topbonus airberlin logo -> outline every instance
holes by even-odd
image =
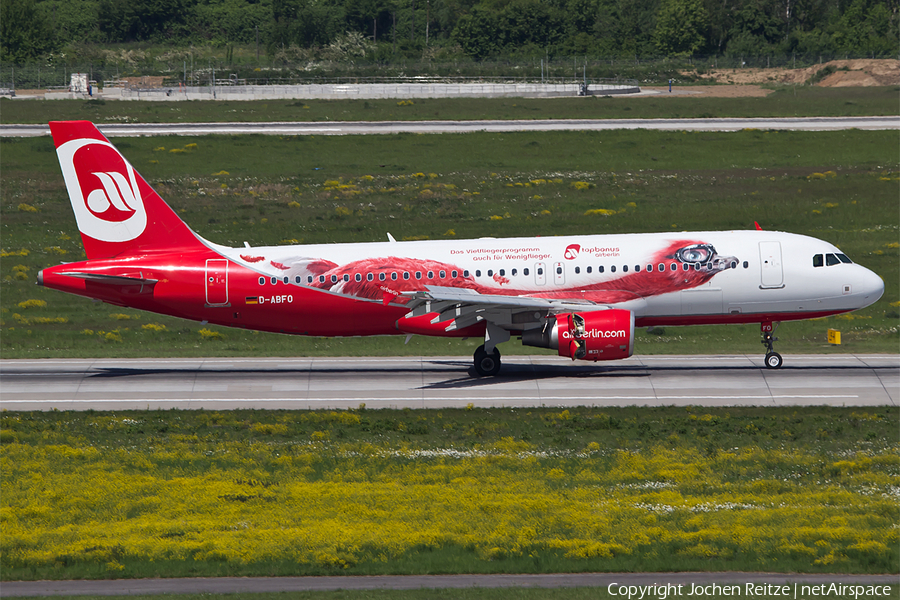
[[[566,249],[564,254],[564,258],[568,260],[574,260],[578,256],[581,249],[580,244],[570,244]]]
[[[145,230],[147,222],[146,212],[133,168],[108,141],[84,138],[67,142],[58,148],[57,152],[79,229],[82,233],[100,241],[111,242],[123,242],[135,239]]]

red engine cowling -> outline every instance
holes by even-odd
[[[557,349],[560,356],[566,356],[575,359],[596,361],[622,359],[632,355],[634,338],[634,316],[632,312],[624,309],[609,309],[578,314],[574,313],[556,315],[555,320],[551,319],[543,329],[524,331],[521,342],[525,345]]]

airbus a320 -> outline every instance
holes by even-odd
[[[474,370],[481,376],[497,375],[502,364],[498,345],[517,335],[524,345],[551,349],[574,360],[601,361],[627,358],[633,354],[635,327],[740,323],[760,323],[767,368],[780,368],[783,359],[774,349],[774,323],[820,317],[861,309],[879,300],[885,288],[882,279],[827,242],[802,235],[763,230],[571,236],[556,237],[360,243],[229,248],[205,240],[188,227],[90,121],[50,122],[51,131],[87,259],[43,269],[38,275],[40,285],[114,304],[218,325],[289,334],[321,336],[418,335],[485,338],[474,356]]]

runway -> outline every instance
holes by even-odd
[[[625,129],[708,131],[736,131],[744,129],[817,131],[828,131],[852,129],[879,130],[900,130],[900,116],[875,116],[871,117],[823,117],[628,119],[488,120],[460,121],[304,122],[220,123],[96,124],[106,137],[127,137],[173,135],[228,135],[251,134],[284,135],[346,135],[412,133],[464,133],[468,132],[561,131],[567,130],[594,131]],[[2,124],[0,128],[0,137],[29,137],[50,135],[47,124]]]
[[[897,405],[900,401],[900,358],[896,355],[785,355],[785,366],[777,371],[764,368],[762,356],[636,356],[623,361],[589,364],[552,356],[506,356],[499,377],[475,378],[470,357],[132,359],[0,360],[0,409],[13,410],[244,409],[248,408],[287,409],[356,408],[363,403],[369,408],[451,408],[455,407],[622,406],[791,406],[814,405],[851,406]]]
[[[797,592],[804,592],[803,586],[826,586],[817,594],[805,593],[802,597],[828,596],[824,592],[831,586],[851,585],[878,586],[877,596],[854,589],[859,598],[891,597],[883,586],[896,585],[896,575],[798,574],[725,572],[687,573],[598,573],[453,575],[292,577],[160,579],[4,582],[1,596],[19,596],[177,594],[274,593],[308,591],[368,590],[389,589],[397,590],[487,588],[557,588],[590,587],[606,590],[610,595],[637,598],[641,590],[628,590],[626,586],[640,586],[647,593],[642,597],[656,599],[662,597],[658,590],[651,591],[647,586],[668,586],[666,597],[703,596],[716,591],[711,585],[739,586],[740,593],[731,595],[798,597]]]

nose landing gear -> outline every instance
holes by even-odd
[[[767,350],[764,361],[767,368],[774,369],[780,368],[783,364],[783,360],[780,354],[774,351],[774,342],[778,340],[773,336],[778,324],[773,325],[771,322],[763,322],[761,325],[762,338],[761,343],[766,346]]]

